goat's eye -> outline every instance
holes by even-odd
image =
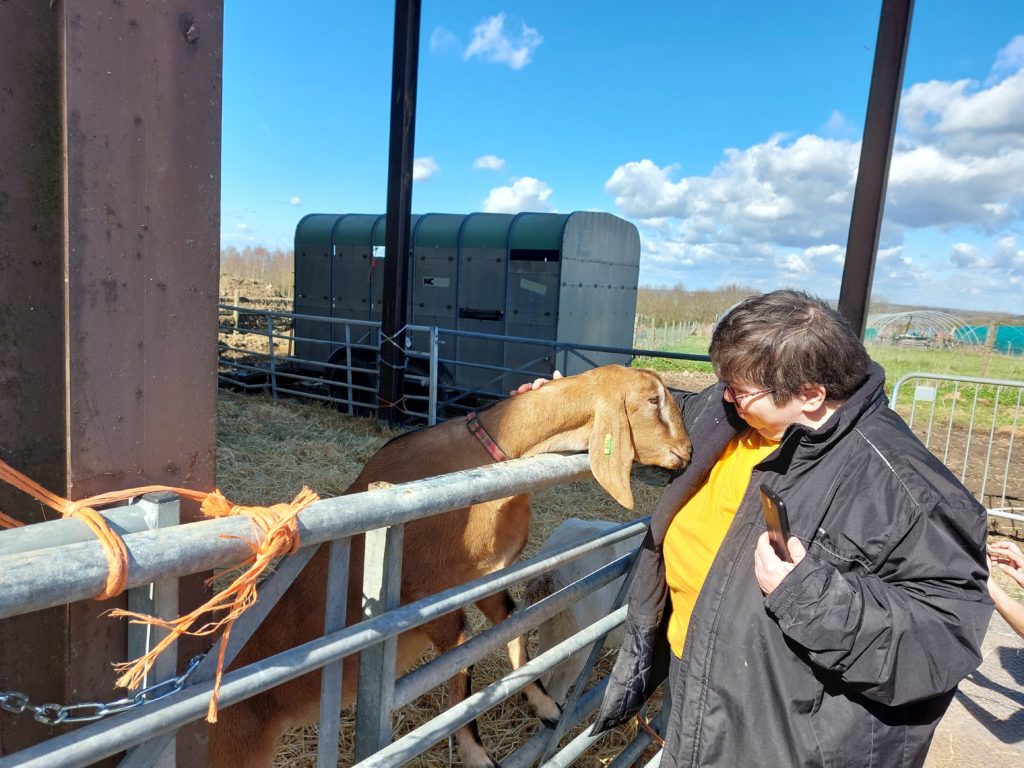
[[[657,396],[653,396],[647,399],[650,404],[656,405],[659,404],[660,400],[661,399]]]

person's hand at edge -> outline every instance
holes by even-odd
[[[1024,639],[1024,605],[1012,598],[995,580],[993,576],[997,563],[991,554],[986,553],[990,572],[988,583],[988,591],[996,609],[1009,626],[1020,636]],[[1019,549],[1010,542],[1005,542],[1010,544],[1019,554]],[[1000,568],[1007,569],[1000,563]]]
[[[538,389],[550,380],[541,377],[529,382],[525,383],[517,388],[510,391],[510,395],[515,395]],[[551,380],[557,380],[563,378],[563,376],[560,371],[556,370],[553,373]]]
[[[999,569],[1008,575],[1022,587],[1024,587],[1024,553],[1015,542],[1003,540],[994,542],[987,546],[986,553],[989,559],[990,567],[997,564]]]

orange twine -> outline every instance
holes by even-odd
[[[77,517],[93,530],[103,545],[109,567],[106,589],[95,599],[105,599],[121,593],[126,585],[128,573],[128,553],[123,541],[93,507],[158,491],[170,491],[202,503],[201,508],[204,515],[211,518],[238,515],[249,515],[258,531],[259,544],[253,545],[254,555],[245,561],[250,566],[228,586],[192,612],[171,621],[119,609],[110,610],[110,616],[128,618],[131,623],[153,625],[167,630],[168,634],[146,654],[132,662],[115,664],[116,670],[122,673],[116,684],[131,689],[138,687],[159,656],[181,635],[208,636],[223,629],[214,682],[214,688],[206,719],[213,724],[217,719],[217,704],[223,671],[224,656],[233,624],[257,599],[257,584],[275,557],[295,553],[300,545],[296,515],[320,497],[305,486],[292,502],[260,507],[234,505],[217,490],[206,492],[156,485],[107,493],[73,502],[51,493],[0,459],[0,478],[67,517]],[[195,628],[202,615],[217,611],[228,611],[224,616]],[[24,524],[0,512],[0,526],[17,527]]]
[[[116,596],[124,591],[128,576],[128,553],[123,541],[110,527],[105,518],[96,511],[95,507],[158,491],[171,491],[198,501],[205,499],[208,493],[193,490],[154,485],[100,494],[76,501],[71,501],[49,491],[0,459],[0,479],[58,512],[62,517],[79,519],[93,531],[102,545],[108,562],[108,575],[104,590],[94,599],[103,600]],[[6,528],[20,527],[25,524],[0,512],[0,525]]]

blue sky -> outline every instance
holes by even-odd
[[[413,212],[603,210],[628,219],[641,230],[641,284],[706,289],[736,282],[763,290],[795,285],[830,299],[838,296],[881,2],[685,2],[424,0],[421,25]],[[916,5],[873,294],[891,302],[1024,313],[1024,2],[1020,0],[923,0]],[[393,3],[299,0],[286,8],[266,0],[225,0],[222,245],[291,249],[296,222],[310,212],[384,213],[386,197]]]

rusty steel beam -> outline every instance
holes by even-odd
[[[382,342],[378,388],[379,418],[391,424],[399,423],[402,415],[396,406],[402,399],[406,358],[402,335],[398,336],[406,324],[410,251],[410,231],[420,24],[420,0],[397,0],[395,9],[389,155],[385,243],[385,265],[382,312]]]
[[[63,225],[60,14],[50,11],[44,3],[0,3],[0,160],[0,457],[55,491],[65,490],[63,323]],[[0,687],[29,692],[41,702],[60,701],[70,693],[65,675],[53,673],[66,663],[65,610],[58,608],[0,622]],[[44,738],[50,732],[29,718],[0,713],[0,755]],[[42,506],[0,482],[0,510],[22,520],[42,520]]]
[[[0,456],[56,492],[71,499],[151,483],[207,489],[214,486],[216,421],[216,315],[219,251],[222,1],[105,3],[60,1],[0,5],[0,175]],[[1,628],[0,680],[34,698],[61,703],[116,699],[111,663],[126,658],[125,626],[100,614],[125,598],[77,605],[3,621]],[[6,754],[54,733],[24,717],[0,719],[0,751]],[[28,522],[43,518],[41,506],[0,488],[5,511]],[[179,766],[205,764],[205,751],[197,730],[179,738]],[[199,577],[182,584],[181,608],[189,611],[205,593]],[[198,509],[183,504],[183,519],[198,518]],[[181,654],[197,650],[193,642]]]
[[[882,5],[866,114],[859,167],[855,189],[838,308],[862,338],[864,333],[884,208],[886,189],[894,139],[914,5],[914,0],[883,0]]]

